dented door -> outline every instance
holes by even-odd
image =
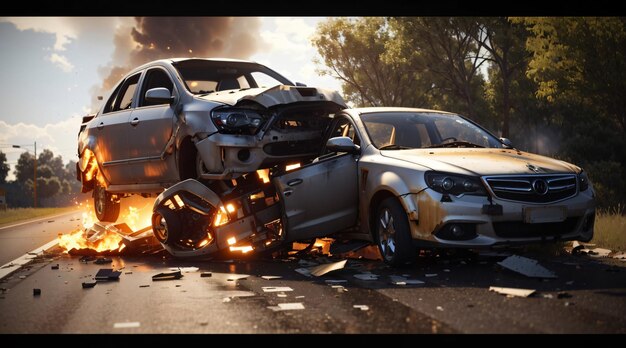
[[[321,160],[285,174],[274,179],[277,188],[283,205],[284,221],[287,241],[304,240],[328,235],[355,225],[357,218],[358,205],[357,174],[357,159],[353,154],[344,153]]]

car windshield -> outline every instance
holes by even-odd
[[[187,89],[194,94],[206,94],[224,90],[243,89],[262,87],[271,87],[282,84],[287,85],[294,85],[292,82],[276,72],[260,64],[248,62],[224,61],[220,61],[196,59],[179,61],[173,64],[178,71]]]
[[[379,149],[386,150],[398,150],[416,148],[454,147],[484,147],[499,148],[503,147],[502,143],[493,135],[471,122],[457,115],[435,113],[390,112],[386,113],[373,113],[360,115],[372,143]]]

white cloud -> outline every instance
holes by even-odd
[[[73,64],[70,63],[65,56],[60,55],[56,53],[52,53],[47,59],[58,67],[63,71],[67,73],[72,71],[74,67]]]
[[[43,126],[39,126],[32,124],[19,123],[15,124],[9,124],[0,119],[0,142],[3,146],[2,150],[7,156],[7,162],[11,164],[11,169],[6,180],[14,180],[14,166],[24,149],[29,150],[32,154],[34,142],[37,142],[37,152],[38,154],[45,149],[51,150],[56,156],[61,155],[65,163],[71,160],[77,161],[77,136],[81,121],[81,117],[77,115],[57,123],[50,123]],[[14,149],[10,147],[12,144],[25,145],[23,149]]]
[[[22,30],[33,30],[36,32],[50,33],[55,34],[56,40],[53,48],[58,51],[63,51],[66,49],[66,45],[77,38],[77,33],[73,27],[62,17],[6,17],[4,18],[0,18],[0,21],[10,22],[16,25],[17,29]]]

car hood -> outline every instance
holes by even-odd
[[[380,151],[383,156],[417,164],[438,171],[480,176],[485,175],[510,174],[532,174],[555,173],[578,173],[581,168],[566,162],[543,156],[520,151],[513,149],[477,148],[468,149],[464,148],[436,149],[391,150]]]
[[[233,106],[243,101],[250,100],[257,102],[267,108],[277,105],[311,101],[317,102],[324,101],[328,101],[336,104],[343,109],[348,107],[338,92],[331,90],[319,88],[283,85],[277,85],[277,86],[265,88],[253,88],[237,90],[228,90],[210,93],[199,97],[198,98],[210,101],[217,102]]]

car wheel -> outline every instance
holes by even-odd
[[[378,207],[374,228],[376,241],[384,261],[393,266],[399,266],[414,262],[417,256],[417,250],[412,244],[409,223],[407,215],[400,203],[394,198],[386,198]]]
[[[166,207],[159,207],[153,212],[152,219],[152,227],[154,235],[159,242],[166,244],[173,242],[180,238],[182,227],[179,215],[177,213]]]
[[[112,222],[116,221],[119,215],[120,208],[120,204],[119,200],[115,199],[113,195],[106,191],[106,189],[96,182],[94,189],[94,210],[97,217],[99,221],[107,221]]]

